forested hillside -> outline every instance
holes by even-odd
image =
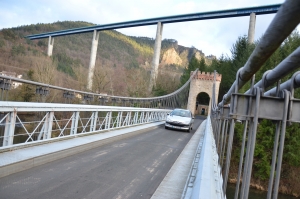
[[[197,67],[201,71],[209,71],[211,72],[215,70],[222,75],[222,81],[220,85],[219,97],[218,102],[220,102],[235,80],[237,70],[244,65],[255,47],[255,44],[248,44],[247,37],[239,37],[231,49],[231,56],[223,56],[218,59],[213,60],[211,65],[209,67],[203,60],[199,60],[192,58],[191,61],[181,77],[181,85],[188,79],[190,72],[195,70]],[[285,141],[280,187],[279,191],[282,193],[291,194],[295,196],[300,196],[299,184],[300,184],[300,123],[293,123],[287,127]],[[261,120],[259,123],[256,141],[251,185],[259,189],[266,190],[268,189],[268,181],[270,173],[270,169],[273,147],[273,142],[275,135],[275,123],[269,120]],[[297,48],[300,46],[300,36],[299,32],[293,32],[266,62],[256,74],[256,82],[261,79],[265,71],[273,69],[277,65]],[[235,183],[237,178],[241,145],[242,141],[242,130],[243,125],[236,122],[231,160],[229,180]],[[239,92],[243,93],[251,87],[248,82]],[[294,97],[300,99],[300,89],[295,89]],[[289,79],[294,73],[290,73],[289,75],[280,81],[284,82]]]
[[[53,52],[53,56],[50,58],[46,55],[48,43],[48,39],[30,40],[24,38],[27,35],[95,25],[90,23],[78,21],[79,22],[66,21],[49,24],[40,24],[23,26],[9,29],[2,29],[0,32],[0,71],[16,72],[18,74],[22,74],[23,78],[64,87],[82,90],[86,90],[87,72],[89,63],[92,38],[92,33],[88,33],[59,37],[55,37]],[[101,31],[98,46],[97,57],[95,71],[93,91],[98,92],[126,96],[136,96],[143,97],[148,96],[147,89],[153,53],[154,39],[143,37],[132,37],[124,35],[116,31]],[[164,78],[158,77],[158,82],[159,92],[154,92],[154,94],[173,92],[177,87],[182,70],[187,67],[189,61],[194,54],[199,58],[204,57],[208,64],[212,59],[207,59],[201,51],[194,48],[189,48],[178,45],[177,41],[173,39],[166,39],[162,41],[160,73],[164,74]]]

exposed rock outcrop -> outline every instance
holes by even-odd
[[[166,51],[165,52],[162,57],[161,64],[164,65],[171,64],[182,65],[183,61],[182,60],[174,48],[171,48]]]

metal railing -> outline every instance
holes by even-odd
[[[3,102],[0,102],[1,111],[0,128],[0,148],[9,147],[15,145],[28,145],[28,144],[52,141],[56,139],[71,138],[81,135],[93,133],[148,123],[165,120],[167,115],[171,111],[166,109],[152,109],[142,108],[120,107],[85,105],[59,104],[49,103]]]
[[[208,116],[206,121],[205,121],[200,125],[205,125],[203,128],[199,127],[196,131],[202,131],[197,149],[196,150],[195,156],[184,190],[181,199],[199,198],[213,198],[224,199],[225,197],[222,191],[222,187],[223,181],[218,162],[218,157],[215,140],[213,135],[213,131],[211,123],[210,116]]]
[[[268,59],[297,26],[300,22],[300,1],[286,0],[279,10],[262,38],[252,53],[244,66],[238,70],[235,81],[228,92],[224,96],[222,101],[217,105],[215,95],[213,95],[211,116],[213,129],[218,153],[220,158],[219,163],[223,170],[223,192],[226,194],[234,134],[234,130],[236,122],[240,122],[244,125],[242,138],[239,167],[235,193],[235,199],[239,198],[241,199],[248,198],[254,157],[254,152],[256,141],[257,130],[260,119],[270,120],[276,123],[273,152],[270,173],[267,198],[277,198],[280,178],[284,145],[286,128],[287,123],[300,122],[300,100],[294,98],[294,89],[300,86],[300,71],[296,72],[288,81],[280,84],[280,79],[286,76],[296,69],[300,68],[300,48],[298,48],[288,57],[272,70],[265,72],[261,80],[254,85],[255,78],[255,74]],[[251,79],[251,88],[244,94],[239,93],[239,90]],[[266,92],[266,89],[277,82],[277,86]]]

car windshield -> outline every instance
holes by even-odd
[[[186,110],[172,110],[174,111],[170,114],[172,115],[184,117],[190,117],[190,112]]]

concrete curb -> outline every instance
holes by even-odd
[[[0,160],[3,160],[2,157],[3,156],[10,158],[10,163],[6,164],[2,162],[0,165],[0,178],[7,176],[11,174],[26,170],[43,164],[69,156],[104,145],[115,141],[133,136],[159,127],[162,123],[160,123],[140,129],[131,131],[132,128],[126,128],[127,132],[102,139],[94,141],[80,145],[64,149],[65,150],[53,150],[53,152],[47,153],[40,155],[34,156],[34,155],[28,158],[23,158],[23,160],[18,161],[18,159],[22,154],[22,149],[0,153]],[[36,149],[33,147],[27,148],[27,150],[32,150],[33,154]],[[55,144],[60,142],[50,143],[44,145],[43,147],[47,147],[47,145]],[[120,131],[119,129],[115,131]],[[112,132],[114,131],[109,131]]]
[[[200,125],[193,136],[177,159],[172,167],[156,190],[151,199],[180,199],[184,190],[193,162],[195,155],[197,151],[198,144],[202,134],[204,133],[206,121],[205,119]]]

